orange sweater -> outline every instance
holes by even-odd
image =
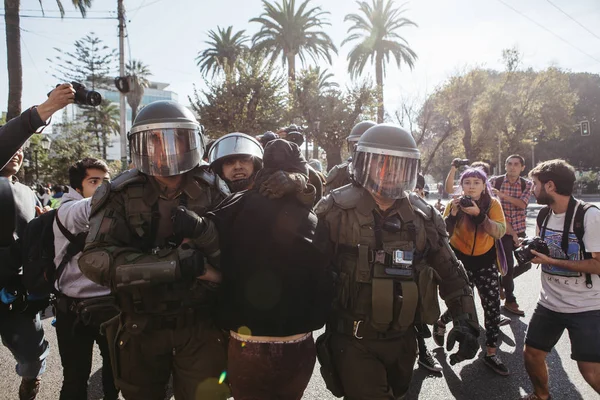
[[[482,222],[476,226],[471,217],[460,211],[455,218],[451,216],[452,203],[449,203],[445,210],[444,215],[447,228],[451,236],[450,243],[454,248],[467,255],[477,256],[487,253],[494,245],[494,241],[503,237],[506,231],[506,226],[505,217],[499,199],[493,198],[489,211]]]

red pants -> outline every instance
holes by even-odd
[[[316,354],[314,340],[311,333],[307,338],[297,342],[286,342],[264,343],[242,342],[235,338],[231,337],[229,342],[228,363],[228,378],[231,385],[233,397],[237,400],[300,400],[312,375],[316,359]]]

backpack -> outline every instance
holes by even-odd
[[[65,228],[58,217],[57,210],[53,209],[31,220],[26,227],[21,242],[23,254],[23,283],[29,294],[41,297],[46,297],[55,292],[54,283],[59,277],[71,258],[83,250],[87,232],[74,235]],[[55,254],[53,224],[55,219],[59,228],[68,241],[67,251],[60,264],[56,266],[54,262]]]
[[[584,259],[588,259],[592,258],[591,253],[586,252],[583,240],[584,232],[584,220],[585,214],[589,209],[593,207],[598,209],[598,207],[592,204],[572,198],[579,205],[573,217],[573,230],[577,238]],[[545,206],[540,210],[536,219],[537,227],[541,231],[542,227],[550,212],[550,206]],[[592,286],[591,273],[586,273],[586,286],[590,289]],[[565,247],[566,248],[568,244],[568,239],[563,239],[561,246],[566,255]],[[569,217],[569,211],[567,211],[566,217]],[[563,238],[566,236],[564,231],[563,233]]]
[[[494,186],[496,189],[500,191],[505,178],[505,175],[500,175],[502,176],[497,176],[495,179]],[[525,192],[527,186],[527,182],[526,179],[520,176],[521,188],[521,193]]]

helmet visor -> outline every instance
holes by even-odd
[[[354,169],[354,178],[359,184],[372,193],[384,198],[397,199],[405,197],[405,191],[412,191],[416,184],[419,160],[414,158],[396,156],[359,151],[357,151],[353,161]]]
[[[240,155],[246,155],[255,157],[261,161],[263,157],[263,150],[259,142],[250,136],[239,134],[229,134],[215,141],[209,153],[209,159],[208,161],[211,165],[215,162],[229,156]]]
[[[199,165],[204,149],[203,137],[198,129],[166,128],[143,131],[132,134],[131,139],[131,147],[133,164],[142,172],[154,176],[169,176],[181,174],[190,170]]]

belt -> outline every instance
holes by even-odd
[[[339,318],[336,323],[328,326],[335,332],[353,337],[360,340],[363,339],[389,339],[401,337],[407,332],[405,331],[390,331],[382,332],[375,330],[366,320],[354,320]]]

